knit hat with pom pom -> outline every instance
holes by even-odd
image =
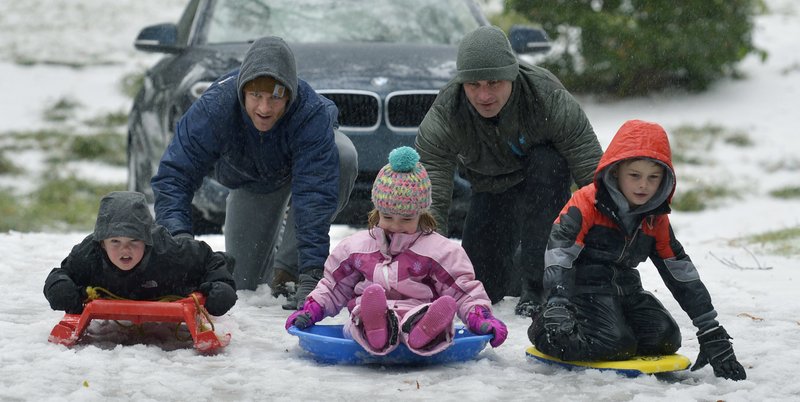
[[[431,205],[431,183],[426,170],[419,162],[419,155],[412,147],[404,146],[395,149],[389,153],[389,163],[382,168],[375,179],[372,189],[372,202],[378,211],[385,214],[412,217],[417,215]]]

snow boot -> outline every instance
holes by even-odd
[[[361,304],[360,319],[362,323],[364,334],[370,346],[378,350],[385,348],[389,341],[389,335],[387,315],[388,309],[385,292],[382,286],[374,284],[366,288],[361,298]]]
[[[292,287],[289,286],[290,283],[297,285],[298,281],[297,277],[285,270],[275,267],[277,268],[273,268],[273,277],[270,288],[271,288],[271,295],[276,298],[280,296],[284,296],[288,298],[292,291]]]
[[[409,346],[416,349],[420,349],[435,339],[452,324],[457,308],[455,300],[449,296],[443,296],[433,302],[423,314],[422,318],[418,320],[409,333],[408,342]]]

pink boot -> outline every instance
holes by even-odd
[[[419,350],[436,338],[452,324],[457,308],[455,300],[449,296],[442,296],[431,304],[420,320],[415,324],[410,333],[408,339],[408,345]]]
[[[372,347],[379,350],[385,348],[388,342],[389,338],[387,315],[388,309],[386,299],[385,291],[379,284],[374,284],[367,287],[362,295],[361,302],[360,318],[363,326],[363,330],[368,343]]]

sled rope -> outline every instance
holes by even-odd
[[[85,302],[89,302],[98,299],[103,298],[115,300],[133,300],[131,299],[123,298],[102,287],[97,287],[87,286],[86,288],[87,298]],[[149,301],[167,302],[171,302],[179,300],[183,298],[183,297],[175,295],[168,295],[157,299],[152,299]]]
[[[195,303],[198,313],[202,315],[205,320],[199,320],[198,324],[202,332],[207,329],[204,322],[208,322],[210,324],[212,332],[215,331],[214,325],[207,311],[204,306],[200,304],[199,300],[196,294],[192,293],[191,296]]]
[[[107,289],[100,287],[86,286],[87,299],[84,302],[88,302],[102,298],[117,300],[131,300],[117,295]],[[192,293],[191,296],[194,301],[198,315],[202,315],[203,319],[198,320],[198,325],[201,331],[207,331],[206,322],[211,326],[211,332],[215,331],[214,324],[205,308],[200,302],[196,294]],[[168,295],[150,301],[165,302],[173,302],[184,298],[176,295]],[[141,324],[137,324],[125,325],[115,319],[114,322],[121,327],[128,329],[137,328],[140,335],[144,332]],[[178,331],[180,327],[180,322],[175,326],[175,338],[181,341],[185,341],[191,339],[191,337],[184,339],[179,336]]]

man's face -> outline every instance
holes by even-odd
[[[247,113],[258,131],[265,132],[273,128],[277,121],[285,112],[289,97],[281,90],[282,96],[278,97],[274,92],[250,91],[245,91],[245,108]]]
[[[462,85],[469,101],[481,116],[485,118],[489,118],[497,116],[510,97],[512,90],[512,82],[507,80],[485,80],[481,81],[467,82]]]

